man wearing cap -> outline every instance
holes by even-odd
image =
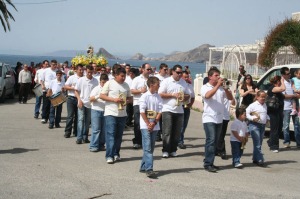
[[[64,91],[63,87],[65,83],[66,82],[62,81],[62,74],[63,74],[61,70],[57,70],[59,71],[56,71],[56,79],[50,81],[49,88],[47,92],[47,96],[50,97],[55,95],[59,93]],[[54,126],[54,124],[56,128],[60,128],[61,127],[59,123],[60,123],[61,117],[62,108],[62,104],[59,104],[59,105],[55,107],[51,104],[50,106],[49,123],[49,129],[53,129]]]

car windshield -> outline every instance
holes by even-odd
[[[0,66],[0,77],[2,77],[2,66]]]

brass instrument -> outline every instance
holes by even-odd
[[[152,110],[146,110],[146,115],[148,119],[155,119],[157,115],[157,112]]]
[[[179,93],[179,97],[176,99],[176,103],[175,106],[179,106],[181,101],[182,103],[184,100],[184,91],[183,93],[181,86],[178,95]]]
[[[126,95],[123,93],[119,91],[119,98],[123,100],[123,102],[118,103],[118,110],[124,110],[124,106],[126,106]]]
[[[248,143],[248,138],[246,137],[242,137],[241,148],[242,150],[246,148],[246,146],[245,148],[247,141]]]

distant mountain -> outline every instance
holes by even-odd
[[[204,62],[209,60],[209,47],[214,47],[213,45],[205,44],[202,45],[186,52],[177,51],[173,51],[171,54],[160,57],[153,57],[155,56],[150,57],[149,55],[145,56],[143,54],[139,53],[138,53],[131,58],[131,59],[138,60],[143,60],[147,61],[150,60],[165,61],[184,62]],[[214,57],[211,58],[214,60],[218,60],[223,57],[220,55],[222,54],[214,53]],[[159,53],[151,53],[154,54],[161,54]]]
[[[97,56],[102,55],[106,58],[109,59],[119,59],[119,58],[111,54],[106,50],[104,48],[100,48],[98,52],[96,54]]]
[[[146,55],[146,57],[153,58],[160,58],[166,56],[166,54],[162,53],[150,53]]]
[[[56,51],[48,53],[47,53],[42,54],[48,56],[52,56],[56,57],[54,56],[65,57],[74,57],[79,54],[86,54],[86,51],[84,50],[58,50],[60,51]]]

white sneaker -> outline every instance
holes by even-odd
[[[163,152],[162,157],[164,158],[168,158],[169,156],[168,152]]]
[[[286,143],[288,144],[284,144],[284,148],[290,148],[290,144]]]
[[[106,162],[109,164],[113,164],[114,162],[112,158],[107,158]]]
[[[276,150],[272,150],[273,153],[278,153],[280,151]]]
[[[115,155],[114,157],[114,161],[121,161],[121,158],[119,156]]]
[[[237,164],[233,167],[238,168],[243,167],[243,164],[239,163]]]
[[[41,123],[45,123],[46,121],[47,120],[43,119],[42,118]]]
[[[176,152],[173,152],[169,154],[171,155],[169,156],[173,157],[177,157],[178,156]]]

